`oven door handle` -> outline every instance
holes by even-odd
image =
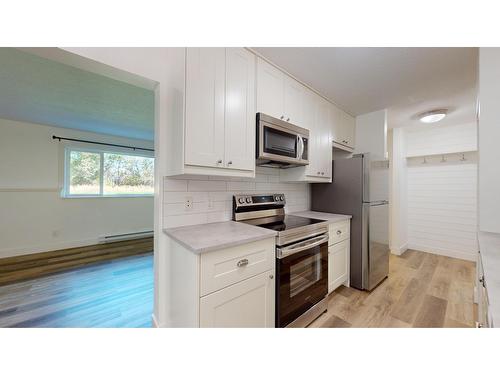
[[[310,240],[304,241],[300,243],[292,245],[279,249],[278,250],[277,259],[281,259],[296,253],[313,248],[326,242],[329,240],[329,235],[325,234],[317,239],[317,240],[311,243]]]

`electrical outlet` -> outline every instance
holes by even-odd
[[[185,203],[185,209],[187,210],[191,210],[193,206],[193,198],[189,196],[187,198],[186,196]]]

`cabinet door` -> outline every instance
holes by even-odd
[[[342,111],[332,104],[330,108],[330,117],[331,115],[330,121],[332,140],[337,143],[343,144],[342,140],[344,136],[343,121]]]
[[[320,177],[327,179],[331,178],[331,165],[332,153],[330,123],[330,103],[318,96],[317,121],[318,135],[319,137],[317,149],[318,155],[317,154],[319,178]]]
[[[275,327],[275,287],[274,270],[270,270],[253,277],[230,286],[201,298],[200,301],[200,327],[232,328],[265,327]]]
[[[331,246],[329,246],[328,261],[328,292],[330,293],[341,285],[347,281],[348,275],[350,240],[347,240]]]
[[[347,146],[353,149],[355,148],[355,118],[346,113],[344,113],[345,117],[345,137],[344,135],[346,147]]]
[[[186,77],[185,160],[185,164],[199,166],[222,167],[224,154],[224,120],[225,76],[225,48],[187,48],[186,57]]]
[[[309,146],[308,150],[309,156],[309,163],[306,167],[306,175],[313,177],[320,177],[320,164],[317,157],[321,157],[321,153],[317,151],[320,146],[321,135],[321,128],[318,124],[317,118],[318,112],[318,104],[317,95],[309,90],[305,93],[304,108],[304,127],[309,128]]]
[[[234,169],[248,170],[252,171],[255,167],[255,130],[256,126],[255,89],[255,55],[242,48],[226,48],[226,88],[225,111],[225,166]]]
[[[305,91],[306,89],[301,83],[286,75],[284,77],[284,120],[298,126],[305,126],[304,121],[304,107]]]
[[[284,119],[284,73],[258,57],[257,70],[257,111],[261,112],[276,118]]]

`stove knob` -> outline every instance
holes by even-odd
[[[275,196],[275,201],[279,201],[280,200],[279,196]]]
[[[283,201],[284,201],[284,196],[280,196],[280,200]]]
[[[250,203],[248,204],[252,203],[252,198],[248,197],[246,199],[246,203]]]
[[[241,204],[245,203],[245,199],[244,198],[240,198],[239,197],[238,202]]]

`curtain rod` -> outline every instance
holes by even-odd
[[[130,146],[115,144],[107,143],[92,141],[84,140],[69,138],[59,137],[54,135],[53,134],[52,139],[56,139],[60,141],[63,140],[73,141],[82,143],[86,143],[102,145],[118,147],[131,149],[136,150],[141,150],[150,151],[154,152],[154,149]]]

